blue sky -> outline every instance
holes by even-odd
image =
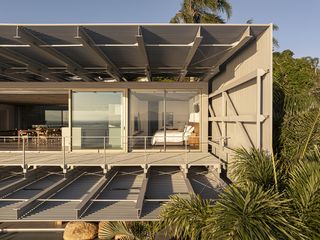
[[[78,0],[1,0],[0,11],[0,22],[5,23],[108,23],[115,22],[126,23],[167,23],[179,8],[182,0]],[[255,23],[275,23],[281,28],[275,35],[280,43],[280,50],[289,49],[293,50],[297,57],[306,56],[320,57],[320,32],[319,28],[320,20],[320,0],[307,0],[303,1],[293,0],[230,0],[233,7],[233,15],[229,23],[244,23],[249,19],[253,19]]]

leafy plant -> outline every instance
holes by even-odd
[[[304,225],[301,229],[301,231],[306,231],[310,238],[311,239],[320,239],[320,228],[319,230],[320,222],[320,160],[319,155],[313,159],[317,161],[300,162],[295,166],[291,172],[288,187],[286,191],[289,199],[292,199],[291,205],[292,209],[292,215],[301,220]]]
[[[234,179],[235,183],[242,186],[254,183],[266,190],[274,188],[276,179],[277,177],[281,177],[281,173],[279,176],[275,176],[274,168],[272,161],[271,156],[264,151],[260,151],[254,148],[248,150],[244,148],[240,148],[235,150],[235,156],[232,163],[230,165],[230,175],[232,179]],[[275,161],[276,167],[275,165],[276,170],[280,171],[278,161]]]
[[[160,217],[161,220],[164,225],[170,229],[168,229],[172,234],[172,235],[178,239],[190,239],[192,240],[201,239],[203,229],[206,225],[206,220],[210,215],[211,209],[213,203],[209,200],[203,199],[199,196],[192,195],[190,199],[182,197],[178,195],[170,196],[170,201],[164,205],[163,211],[161,212]]]
[[[302,233],[300,233],[300,229],[290,224],[291,219],[289,215],[290,211],[289,204],[289,200],[283,198],[281,194],[270,190],[265,191],[262,187],[260,187],[255,184],[249,184],[244,187],[239,187],[235,185],[228,187],[221,195],[217,201],[210,216],[207,220],[207,225],[205,228],[205,233],[206,239],[228,239],[232,240],[243,239],[281,239],[285,238],[290,239],[301,239],[304,237]]]
[[[110,240],[114,239],[121,240],[154,240],[157,234],[162,228],[162,227],[159,221],[149,222],[127,222],[117,221],[115,222],[101,222],[99,225],[99,230],[98,235],[99,239],[104,240]]]
[[[171,19],[170,23],[224,23],[225,21],[220,15],[221,13],[226,15],[228,20],[231,16],[232,12],[232,8],[228,0],[183,0],[182,6],[179,12]]]

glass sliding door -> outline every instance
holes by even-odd
[[[164,149],[164,126],[162,121],[163,117],[164,101],[164,91],[152,90],[132,90],[130,93],[130,103],[129,101],[130,112],[129,127],[130,125],[129,134],[129,146],[131,150],[135,149],[162,150]]]
[[[199,149],[200,143],[200,111],[199,92],[195,91],[172,90],[168,90],[166,93],[166,114],[165,118],[166,124],[166,149],[168,150],[183,149],[187,145],[188,149]]]
[[[72,92],[72,141],[73,149],[102,149],[105,147],[108,149],[123,149],[123,118],[123,92]]]
[[[199,149],[200,143],[200,92],[196,90],[159,90],[155,91],[151,90],[130,90],[129,106],[130,110],[129,124],[130,146],[131,150],[145,149],[150,150],[185,150],[186,144],[189,149]],[[147,136],[147,141],[144,140]]]

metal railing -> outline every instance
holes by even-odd
[[[111,159],[115,156],[115,153],[126,153],[127,149],[130,153],[130,151],[136,150],[144,155],[144,161],[147,162],[150,154],[154,152],[158,152],[162,153],[178,151],[180,153],[185,153],[184,158],[185,163],[188,163],[188,156],[190,152],[196,152],[205,148],[209,148],[210,143],[214,142],[218,144],[226,140],[221,138],[210,138],[206,141],[202,141],[198,136],[185,136],[179,139],[177,136],[166,136],[166,139],[162,136],[124,136],[120,137],[98,136],[88,136],[79,138],[61,137],[51,136],[53,137],[33,137],[25,136],[21,137],[13,136],[0,136],[0,151],[12,152],[16,154],[18,163],[21,155],[22,165],[25,168],[30,162],[35,155],[31,156],[30,152],[52,152],[56,154],[56,161],[60,162],[63,167],[70,163],[69,155],[71,151],[78,152],[77,150],[88,150],[92,152],[98,153],[99,164],[103,164],[106,166],[108,163],[108,153]],[[119,151],[112,151],[114,150],[121,150]]]

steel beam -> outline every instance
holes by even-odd
[[[145,196],[147,188],[150,172],[148,171],[149,172],[145,173],[144,179],[143,179],[139,194],[137,200],[135,208],[136,208],[137,212],[137,217],[140,218],[142,213],[144,201],[145,201]]]
[[[187,74],[189,65],[191,62],[201,42],[203,38],[201,35],[201,27],[199,27],[199,28],[196,35],[194,40],[192,46],[189,51],[186,59],[184,64],[180,75],[178,81],[183,81]]]
[[[264,70],[259,68],[255,70],[240,78],[230,80],[227,84],[223,85],[223,86],[212,93],[208,96],[209,99],[217,96],[218,95],[230,90],[243,84],[251,80],[255,79],[260,76],[261,77],[263,76],[268,72]]]
[[[209,117],[209,121],[222,122],[239,122],[254,123],[258,122],[260,123],[266,120],[267,118],[268,117],[260,114],[258,116],[256,115],[234,115],[228,116],[222,117],[224,116],[214,117]]]
[[[98,197],[99,195],[113,179],[117,174],[119,172],[112,169],[106,174],[108,175],[101,177],[99,181],[97,182],[83,198],[81,198],[81,202],[75,207],[75,218],[78,219],[86,212],[93,202],[92,200]]]
[[[192,186],[188,177],[187,178],[187,174],[183,174],[183,175],[185,182],[186,185],[189,193],[189,194],[193,195],[194,193],[195,195],[194,190]]]
[[[19,219],[33,209],[34,209],[43,203],[44,202],[40,202],[40,204],[38,199],[50,198],[53,195],[67,186],[80,177],[85,174],[85,172],[79,173],[80,172],[76,170],[72,170],[66,174],[64,178],[52,185],[48,188],[35,195],[35,196],[31,198],[19,205],[15,208],[14,209],[16,216],[17,219]]]
[[[13,61],[27,66],[27,71],[31,73],[36,75],[41,76],[47,81],[51,80],[52,81],[60,82],[64,80],[54,76],[48,72],[48,67],[39,62],[35,61],[34,60],[29,58],[24,55],[6,48],[0,48],[0,56],[9,59]]]
[[[2,197],[18,190],[23,187],[24,187],[29,184],[38,179],[47,175],[47,172],[40,168],[36,168],[38,169],[31,170],[27,173],[27,177],[26,178],[22,178],[7,185],[1,188],[0,189],[0,197]]]
[[[93,80],[86,75],[90,74],[85,70],[84,71],[83,67],[52,47],[41,47],[41,45],[46,45],[46,43],[33,34],[32,31],[25,27],[18,27],[17,32],[17,36],[15,36],[16,39],[20,39],[20,42],[29,44],[30,46],[35,48],[39,50],[44,53],[51,58],[53,58],[58,61],[66,65],[68,73],[69,72],[75,75],[80,77],[84,81],[85,81],[89,82]]]
[[[105,70],[107,73],[118,81],[126,81],[125,79],[114,64],[112,62],[100,48],[96,46],[95,42],[93,40],[89,35],[87,31],[84,27],[78,27],[78,33],[76,37],[76,38],[83,46],[85,48],[92,53],[101,64],[101,65],[105,65]]]
[[[249,44],[251,42],[255,39],[250,33],[250,27],[247,27],[242,36],[237,44],[230,48],[230,50],[225,53],[219,60],[205,75],[201,80],[207,82],[211,80],[216,74],[220,72],[220,67],[223,65],[236,54]]]
[[[17,74],[9,74],[4,71],[0,70],[0,76],[3,76],[13,81],[20,82],[26,82],[29,80],[24,77],[17,76]]]
[[[145,64],[145,69],[146,75],[148,79],[148,81],[152,81],[152,74],[150,68],[150,64],[146,48],[146,44],[145,44],[141,29],[141,28],[139,25],[138,31],[138,35],[136,37],[141,54],[142,53]]]

